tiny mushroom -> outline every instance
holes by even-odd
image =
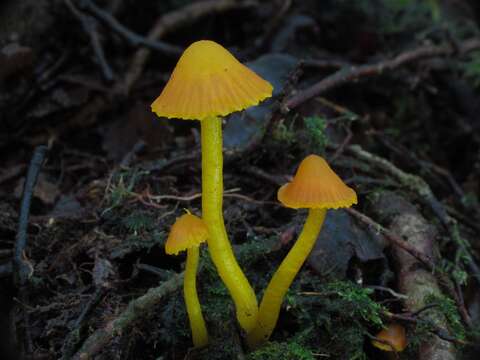
[[[347,186],[343,182],[333,171],[322,157],[315,155],[308,155],[300,164],[294,179],[280,188],[278,192],[278,199],[284,206],[296,209],[303,208],[309,208],[309,213],[301,233],[293,246],[273,276],[265,291],[260,305],[257,323],[253,331],[247,335],[247,342],[251,348],[255,348],[268,340],[277,322],[283,298],[298,272],[308,256],[320,232],[328,209],[345,208],[357,203],[357,196],[354,190]]]
[[[187,255],[184,279],[184,297],[191,328],[193,341],[195,347],[205,347],[208,343],[208,333],[206,327],[197,293],[196,284],[196,276],[199,259],[199,246],[208,239],[208,230],[202,219],[188,212],[178,218],[172,227],[165,245],[166,254],[175,255],[182,251],[187,250]]]
[[[219,274],[229,291],[235,303],[237,318],[243,329],[248,332],[255,326],[258,309],[257,299],[251,286],[236,260],[226,232],[223,216],[223,168],[222,121],[219,117],[253,106],[272,95],[272,85],[241,63],[221,45],[209,40],[201,40],[190,45],[181,56],[168,82],[160,95],[151,105],[152,111],[161,117],[200,120],[201,126],[202,172],[202,214],[210,235],[208,241],[210,254]]]
[[[399,324],[391,323],[379,332],[376,336],[377,340],[373,339],[371,344],[375,347],[388,352],[400,352],[404,350],[407,346],[407,342],[405,328]]]

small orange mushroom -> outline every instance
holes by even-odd
[[[407,344],[406,334],[405,329],[402,325],[391,323],[379,332],[376,336],[377,339],[383,341],[371,340],[373,346],[387,352],[401,352],[406,348]]]
[[[208,334],[199,301],[196,286],[196,276],[199,259],[199,246],[208,239],[208,229],[202,220],[198,217],[187,212],[187,213],[178,218],[172,227],[165,245],[165,250],[167,254],[176,255],[182,251],[187,250],[187,258],[184,279],[184,297],[191,328],[193,341],[195,347],[202,347],[208,345]]]
[[[268,340],[277,322],[283,298],[298,272],[308,256],[319,234],[325,218],[327,210],[348,207],[357,203],[357,196],[354,190],[348,187],[333,171],[322,157],[315,155],[309,155],[301,163],[292,182],[283,185],[278,192],[278,200],[287,207],[296,209],[301,208],[309,208],[309,213],[301,233],[298,239],[271,279],[265,291],[260,305],[257,323],[253,331],[247,335],[247,341],[250,347],[254,348]]]
[[[257,300],[254,291],[237,262],[228,238],[223,219],[223,157],[222,122],[219,116],[224,116],[257,104],[272,95],[273,86],[241,63],[226,49],[213,41],[201,40],[190,45],[181,56],[167,84],[160,95],[151,105],[152,111],[161,117],[200,120],[201,124],[202,170],[202,215],[210,234],[208,241],[210,254],[222,280],[228,289],[235,303],[237,318],[243,329],[248,332],[255,326],[258,309]]]

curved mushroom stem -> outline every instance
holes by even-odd
[[[184,297],[192,334],[193,343],[196,348],[203,347],[208,344],[208,334],[198,297],[196,286],[196,277],[199,258],[199,246],[195,246],[187,249],[187,258],[184,279]]]
[[[236,307],[236,316],[242,328],[248,333],[255,326],[258,310],[258,305],[255,293],[237,262],[226,232],[223,216],[223,167],[222,120],[216,117],[212,117],[201,120],[202,166],[202,217],[209,231],[208,246],[212,259],[222,280],[230,292]]]
[[[298,239],[271,279],[264,293],[260,306],[257,322],[255,328],[247,336],[247,341],[250,348],[256,348],[264,342],[268,340],[276,325],[283,299],[287,291],[310,252],[319,234],[325,218],[327,209],[310,209],[309,213],[301,233]]]

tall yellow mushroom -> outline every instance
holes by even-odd
[[[350,206],[357,203],[357,197],[355,191],[347,186],[343,182],[333,171],[324,159],[316,155],[310,155],[302,161],[292,182],[283,185],[278,192],[278,199],[284,206],[296,209],[303,208],[309,208],[309,214],[299,237],[294,245],[273,276],[264,293],[260,306],[256,326],[247,336],[247,341],[250,347],[254,348],[268,340],[276,325],[284,296],[310,252],[320,232],[328,209],[335,209]]]
[[[219,117],[248,108],[271,96],[272,86],[237,60],[222,46],[212,41],[204,40],[191,44],[181,56],[167,84],[160,95],[151,105],[153,111],[160,117],[201,120],[202,172],[202,214],[210,235],[208,242],[210,254],[222,280],[228,289],[235,303],[237,318],[243,329],[248,332],[255,326],[258,309],[256,297],[252,288],[238,264],[236,260],[226,232],[223,216],[223,170],[222,121]]]
[[[184,298],[191,329],[194,346],[198,348],[208,345],[208,334],[197,293],[196,284],[196,277],[199,260],[199,246],[208,239],[208,229],[202,220],[194,215],[187,213],[178,218],[172,227],[165,245],[165,250],[167,254],[176,255],[180,252],[187,250],[187,256],[184,279]]]

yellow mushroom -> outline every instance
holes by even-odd
[[[193,342],[195,347],[205,347],[208,343],[208,334],[199,301],[196,286],[196,276],[199,259],[199,246],[208,239],[208,230],[204,222],[197,216],[187,213],[178,218],[172,227],[165,245],[165,250],[167,254],[176,255],[182,251],[187,250],[187,256],[184,279],[184,296],[187,312],[189,318]]]
[[[210,235],[208,241],[210,254],[222,280],[228,289],[235,303],[237,319],[244,330],[249,332],[255,324],[258,310],[257,300],[252,288],[236,260],[226,232],[223,216],[223,167],[222,122],[219,117],[248,108],[271,96],[272,86],[237,60],[222,46],[212,41],[204,40],[191,44],[182,54],[167,84],[160,95],[151,105],[153,111],[160,117],[201,120],[202,172],[202,214]]]
[[[405,329],[404,327],[398,324],[393,323],[388,325],[377,334],[376,338],[382,341],[372,340],[372,345],[375,347],[388,352],[401,352],[406,348],[407,344]]]
[[[247,335],[247,341],[250,347],[254,348],[268,340],[276,325],[284,296],[310,252],[319,234],[324,221],[327,209],[335,209],[350,206],[357,203],[357,197],[355,191],[347,186],[343,182],[333,171],[324,159],[316,155],[310,155],[302,161],[292,182],[283,185],[278,192],[278,199],[284,206],[296,209],[301,208],[309,208],[309,213],[301,233],[296,242],[273,276],[264,293],[260,306],[257,322],[254,330]]]

